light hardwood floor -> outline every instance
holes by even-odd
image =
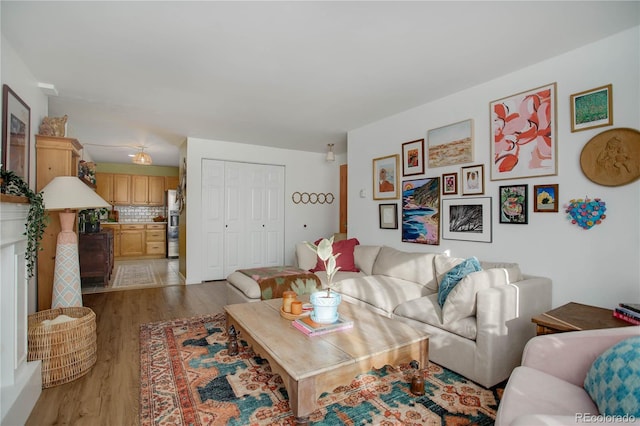
[[[96,363],[88,374],[72,382],[43,390],[41,395],[26,425],[95,425],[126,426],[139,424],[139,388],[140,384],[139,335],[140,324],[213,313],[222,312],[226,301],[224,281],[218,281],[186,286],[180,285],[138,290],[117,291],[83,295],[83,304],[96,313],[98,354]]]

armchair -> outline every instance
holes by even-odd
[[[566,425],[593,422],[588,416],[595,416],[599,414],[598,408],[583,387],[585,378],[595,359],[613,345],[629,337],[640,336],[640,325],[616,328],[570,332],[538,336],[530,340],[525,347],[522,359],[522,365],[516,368],[510,377],[501,400],[496,417],[495,426],[540,425]],[[628,420],[619,424],[629,424]]]

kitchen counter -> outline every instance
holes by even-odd
[[[135,221],[128,222],[125,222],[122,221],[118,222],[101,222],[101,225],[137,225],[158,224],[165,224],[165,225],[169,222],[165,221],[160,222],[150,221],[133,222]]]

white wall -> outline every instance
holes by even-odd
[[[187,225],[186,284],[200,283],[202,279],[201,265],[205,262],[202,259],[202,235],[199,230],[202,218],[201,189],[201,171],[202,159],[211,159],[285,166],[285,219],[284,258],[286,264],[293,264],[295,244],[306,239],[312,241],[322,236],[328,236],[338,231],[339,195],[339,165],[344,162],[344,157],[336,156],[336,162],[326,162],[325,154],[273,148],[261,146],[222,141],[188,138],[186,142],[187,170],[187,197],[186,205]],[[313,193],[334,193],[335,199],[332,204],[294,204],[291,197],[295,191]]]
[[[623,301],[640,301],[640,181],[620,187],[604,187],[589,181],[580,170],[579,157],[583,146],[596,134],[614,127],[640,128],[640,26],[503,77],[348,132],[349,193],[349,236],[355,236],[364,244],[383,244],[407,251],[451,251],[451,256],[462,257],[474,256],[487,260],[518,261],[524,273],[550,277],[553,282],[553,306],[573,301],[611,308]],[[378,203],[387,202],[372,200],[372,159],[401,152],[402,142],[424,138],[427,144],[427,130],[470,118],[474,120],[474,162],[462,165],[485,164],[485,196],[492,196],[493,243],[479,243],[440,239],[440,246],[402,243],[400,230],[380,230],[378,223]],[[557,81],[558,141],[558,175],[525,179],[490,181],[490,155],[489,102]],[[499,185],[529,184],[529,196],[535,184],[559,183],[560,213],[534,213],[529,202],[529,225],[499,224],[497,201]],[[613,84],[614,126],[571,133],[569,95],[609,84]],[[585,230],[569,223],[561,207],[571,199],[585,197],[602,198],[607,204],[607,217],[601,225]],[[442,173],[460,172],[460,165],[426,169],[425,177],[441,177]],[[367,189],[367,198],[359,198],[360,189]]]
[[[6,84],[30,107],[31,117],[31,124],[29,154],[30,163],[29,168],[29,186],[35,190],[36,161],[35,163],[35,136],[43,117],[47,116],[48,112],[48,102],[47,97],[37,85],[37,80],[23,62],[9,42],[2,35],[0,53],[1,72],[0,77],[2,85]],[[37,307],[37,296],[36,281],[33,277],[29,282],[28,299],[28,305],[29,313],[35,312]]]

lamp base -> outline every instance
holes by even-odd
[[[82,307],[82,300],[80,274],[77,236],[72,229],[75,218],[75,213],[71,212],[60,212],[60,219],[62,231],[58,235],[56,251],[54,279],[53,284],[52,308],[65,307]]]

